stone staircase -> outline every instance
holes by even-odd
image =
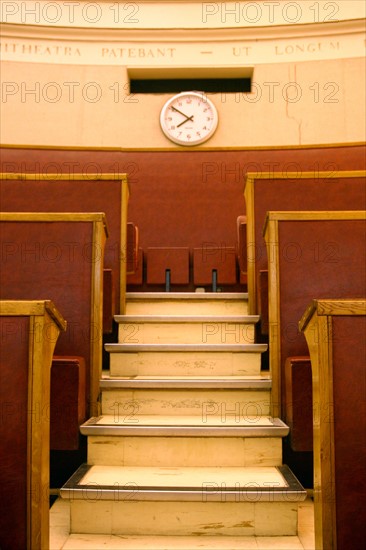
[[[267,346],[254,343],[254,328],[258,318],[247,314],[245,294],[207,293],[128,294],[126,316],[116,316],[119,327],[119,343],[105,345],[110,357],[110,370],[101,380],[101,416],[91,419],[82,426],[82,433],[88,436],[88,463],[82,466],[61,490],[61,497],[70,500],[71,520],[71,536],[63,548],[175,549],[213,548],[222,549],[259,548],[246,545],[257,537],[294,537],[297,533],[297,505],[306,498],[306,493],[288,468],[282,464],[282,438],[288,434],[288,428],[280,419],[270,418],[271,380],[268,372],[261,372],[261,356]],[[79,546],[74,534],[80,534],[88,546]],[[108,543],[102,544],[100,535],[109,535]]]

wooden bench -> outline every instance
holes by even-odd
[[[52,357],[58,336],[66,327],[66,322],[51,301],[0,301],[0,335],[1,340],[0,397],[1,412],[0,479],[2,510],[0,516],[0,546],[2,550],[26,549],[41,550],[49,548],[49,428],[50,372]]]
[[[248,173],[245,186],[245,196],[247,220],[248,279],[249,309],[249,314],[261,314],[259,299],[258,282],[260,271],[268,269],[266,248],[262,233],[263,226],[267,211],[281,211],[358,210],[366,206],[366,171],[343,171],[321,172],[310,172],[288,173],[284,172],[278,173],[274,172],[257,174]],[[266,306],[266,300],[262,297],[262,305]]]
[[[304,336],[298,332],[298,322],[309,301],[316,297],[333,298],[338,297],[345,298],[354,297],[361,298],[365,296],[366,278],[365,252],[366,248],[366,212],[348,211],[350,212],[271,212],[267,214],[264,232],[268,256],[269,292],[269,340],[271,345],[270,366],[272,377],[273,415],[284,417],[286,409],[285,396],[285,362],[288,357],[308,355],[308,351]]]
[[[104,261],[104,268],[111,270],[105,281],[109,282],[106,288],[106,306],[110,303],[111,310],[106,318],[107,326],[106,332],[110,331],[110,321],[115,313],[123,314],[125,310],[126,277],[127,269],[127,213],[129,192],[126,174],[120,173],[82,174],[70,172],[66,174],[51,174],[43,173],[39,174],[23,173],[0,173],[0,199],[1,211],[8,212],[104,212],[108,223],[109,238],[105,248]],[[109,296],[112,291],[113,299]]]
[[[146,285],[165,285],[166,290],[172,285],[187,286],[193,283],[194,286],[204,286],[216,289],[217,285],[235,285],[237,281],[237,252],[234,247],[226,247],[223,242],[219,247],[213,243],[206,243],[199,248],[191,250],[187,247],[148,247],[146,253]]]
[[[171,284],[176,285],[189,284],[189,249],[184,247],[149,247],[146,254],[147,260],[147,284],[152,285],[163,285],[167,283],[168,287]],[[167,280],[167,270],[169,272],[168,283]]]
[[[206,243],[200,247],[193,249],[193,279],[195,285],[201,285],[205,286],[212,285],[213,291],[217,285],[235,285],[237,281],[237,272],[236,263],[237,255],[235,247],[227,247],[223,242],[219,245],[210,243]]]
[[[86,410],[89,415],[98,412],[99,381],[102,369],[102,305],[103,257],[107,230],[104,214],[64,213],[0,213],[1,253],[0,276],[1,280],[0,299],[36,299],[43,296],[49,298],[58,304],[68,322],[68,329],[58,340],[55,353],[59,355],[85,357],[87,376]]]
[[[365,498],[366,476],[366,380],[365,376],[366,354],[366,300],[315,300],[308,307],[299,324],[300,328],[304,333],[309,348],[312,368],[314,411],[313,421],[314,433],[314,496],[315,542],[316,548],[320,550],[338,550],[359,549],[364,547],[366,518]]]

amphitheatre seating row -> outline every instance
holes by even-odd
[[[1,364],[0,377],[0,400],[2,411],[0,457],[0,478],[2,509],[0,516],[0,547],[4,550],[11,550],[49,548],[49,417],[50,373],[52,357],[58,336],[66,327],[65,321],[51,301],[0,301]]]
[[[366,300],[314,300],[306,310],[299,324],[300,329],[304,332],[310,353],[312,367],[313,393],[314,402],[317,406],[314,415],[314,496],[315,544],[316,548],[330,550],[344,550],[362,548],[365,541],[366,509],[364,504],[366,480],[366,380],[365,375],[366,353]]]
[[[62,231],[55,231],[54,222],[46,227],[52,227],[51,233],[41,238],[42,226],[35,231],[33,222],[31,233],[26,229],[5,229],[2,233],[2,297],[21,299],[25,298],[52,297],[59,304],[69,322],[69,330],[57,345],[56,353],[62,356],[53,359],[51,375],[51,450],[73,450],[79,447],[79,426],[91,412],[97,408],[99,374],[101,370],[102,350],[100,314],[103,310],[102,333],[112,333],[114,314],[124,310],[125,298],[126,272],[136,269],[138,239],[137,228],[132,224],[126,224],[127,214],[128,192],[127,180],[125,174],[87,174],[47,175],[15,173],[1,173],[0,178],[0,203],[3,212],[58,213],[67,212],[70,224],[83,212],[107,211],[109,236],[108,245],[104,245],[105,238],[95,233],[96,224],[84,235],[78,233],[82,225],[67,228],[62,223]],[[16,220],[24,225],[24,217],[12,220],[13,226]],[[40,220],[36,217],[29,217],[28,222]],[[11,274],[11,268],[15,268],[15,278]],[[99,271],[104,265],[103,274]]]
[[[247,259],[249,312],[260,314],[259,338],[268,337],[271,344],[271,361],[270,368],[276,368],[275,364],[277,351],[273,346],[273,338],[277,345],[281,328],[273,325],[276,321],[269,318],[268,292],[268,265],[266,245],[262,234],[266,213],[270,211],[310,211],[325,210],[329,211],[356,210],[366,207],[366,171],[336,171],[332,172],[277,173],[247,174],[245,193],[247,220]],[[312,405],[310,361],[307,348],[302,339],[291,332],[301,314],[301,306],[282,335],[283,354],[276,360],[281,362],[281,387],[276,397],[276,387],[274,393],[274,409],[278,410],[291,429],[289,437],[284,442],[284,455],[286,460],[295,471],[304,476],[301,481],[311,487],[312,479],[312,427],[309,415]],[[325,242],[321,239],[315,239],[312,245],[314,258],[318,256],[319,262],[331,261],[334,247],[338,245],[336,237],[329,237]],[[278,306],[278,310],[294,307],[291,303],[292,298],[287,296]],[[290,255],[288,259],[291,267],[291,253],[295,253],[296,243],[290,238],[286,246]],[[289,281],[287,286],[295,289],[297,283],[308,278],[305,269],[298,282]],[[329,281],[337,277],[337,263],[333,272],[329,273]],[[307,294],[308,299],[319,297],[314,286],[314,293]],[[340,297],[344,297],[342,284],[339,280]],[[351,278],[345,286],[350,288]],[[297,346],[297,338],[301,344]]]
[[[305,485],[311,487],[313,483],[313,419],[319,412],[319,404],[313,393],[309,351],[303,334],[298,331],[298,322],[308,303],[314,298],[331,299],[364,298],[366,294],[366,211],[268,212],[264,232],[267,247],[268,263],[269,326],[270,358],[269,364],[273,379],[272,404],[273,415],[280,415],[290,427],[289,437],[284,442],[284,458]],[[357,370],[349,369],[350,379],[357,380]]]
[[[109,237],[105,250],[104,268],[110,270],[105,277],[104,299],[105,333],[111,332],[113,315],[125,312],[125,298],[124,291],[127,279],[129,284],[143,285],[143,270],[142,251],[138,249],[138,229],[131,223],[127,223],[128,186],[125,174],[47,174],[1,173],[0,196],[1,210],[11,212],[104,212],[108,223]],[[233,249],[222,245],[208,243],[199,248],[195,248],[192,252],[195,258],[194,285],[211,285],[212,270],[216,269],[218,273],[218,283],[232,285],[237,283],[237,269],[232,257]],[[171,268],[172,284],[189,284],[189,257],[181,252],[181,247],[165,247],[163,252],[157,247],[149,247],[145,252],[148,267],[147,284],[164,284],[166,270]]]
[[[162,285],[166,284],[167,271],[169,271],[170,283],[187,287],[189,285],[210,287],[212,284],[214,271],[219,285],[237,285],[238,281],[238,255],[235,247],[218,246],[208,242],[204,246],[191,249],[187,247],[149,247],[144,251],[140,248],[138,254],[138,259],[136,271],[127,277],[127,285],[141,286],[144,282],[148,285]],[[240,283],[246,284],[245,273],[240,272]],[[144,278],[143,266],[145,260],[146,282]]]
[[[264,235],[267,247],[269,284],[269,340],[271,345],[270,362],[273,384],[272,396],[273,400],[273,414],[285,417],[286,412],[285,389],[286,360],[290,357],[309,355],[304,335],[298,332],[298,323],[308,303],[315,298],[339,299],[354,298],[364,298],[366,293],[366,264],[365,260],[366,240],[366,211],[320,211],[318,212],[268,212],[264,230]]]
[[[13,300],[31,300],[43,298],[52,300],[61,310],[68,323],[67,331],[60,336],[56,346],[55,353],[62,356],[78,356],[84,358],[86,366],[86,392],[84,397],[86,414],[94,414],[98,407],[99,383],[102,367],[102,307],[103,257],[107,231],[106,223],[104,214],[64,213],[16,213],[2,212],[0,216],[0,227],[2,243],[0,271],[1,282],[0,299]],[[65,395],[69,387],[64,387]]]
[[[279,327],[273,326],[269,332],[269,324],[277,321],[269,319],[268,304],[268,265],[266,245],[262,233],[264,221],[267,211],[316,211],[320,209],[330,211],[339,210],[356,210],[366,207],[366,171],[336,171],[332,172],[277,173],[247,174],[245,193],[247,216],[247,257],[249,308],[252,313],[260,313],[260,332],[262,336],[270,333],[272,368],[276,359],[271,339],[275,338],[275,345],[279,338]],[[288,326],[282,336],[283,353],[280,358],[283,377],[281,382],[282,404],[280,395],[275,398],[277,407],[291,427],[290,437],[285,442],[285,453],[292,462],[291,466],[295,468],[297,462],[302,471],[312,468],[311,456],[307,456],[312,449],[312,428],[306,420],[311,404],[311,373],[306,371],[310,366],[310,361],[305,358],[299,360],[298,356],[307,356],[308,352],[301,337],[291,333],[292,327]],[[336,262],[332,263],[334,247],[338,245],[335,235],[331,236],[324,242],[321,235],[309,246],[313,246],[313,257],[321,266],[326,261],[330,267],[334,265],[334,270],[330,269],[329,281],[337,278],[338,271]],[[289,236],[288,249],[288,264],[292,267],[291,254],[296,253],[296,242]],[[308,279],[305,268],[298,281],[289,281],[288,287],[296,289],[296,284],[304,281],[305,289]],[[287,296],[287,303],[278,303],[278,309],[296,307],[291,302],[292,298]],[[302,310],[300,306],[291,321],[294,327]],[[315,282],[314,293],[307,293],[309,299],[317,297]],[[338,280],[338,287],[341,292],[340,297],[344,296],[342,283]],[[352,277],[344,288],[352,286]],[[285,390],[289,394],[291,401],[287,402]],[[355,277],[362,276],[362,269]],[[302,292],[301,283],[298,292]]]
[[[0,173],[0,203],[2,212],[50,212],[90,213],[101,212],[105,213],[108,226],[109,238],[105,248],[104,268],[111,270],[109,288],[107,286],[105,294],[109,296],[111,292],[112,284],[114,285],[114,296],[112,312],[123,314],[125,310],[125,295],[127,260],[132,268],[133,256],[127,253],[127,213],[129,192],[126,174],[79,174],[75,173],[61,174]]]
[[[265,311],[266,306],[265,293],[258,291],[258,280],[261,271],[268,269],[266,248],[262,233],[265,216],[268,211],[309,211],[360,210],[366,206],[366,171],[334,171],[330,172],[275,173],[277,172],[256,174],[248,172],[245,187],[245,196],[247,219],[248,280],[249,312],[253,314],[261,314],[260,300]]]
[[[95,403],[97,399],[97,383],[101,369],[101,339],[98,316],[100,296],[100,285],[94,285],[90,298],[90,280],[100,278],[100,272],[80,269],[85,261],[93,268],[98,265],[87,256],[91,253],[88,240],[81,241],[74,224],[67,229],[65,224],[74,222],[75,215],[69,214],[53,216],[16,214],[6,213],[1,219],[2,252],[1,269],[1,297],[17,299],[48,295],[54,300],[65,299],[64,295],[66,287],[69,304],[63,307],[68,314],[69,330],[59,343],[56,351],[67,355],[53,357],[51,373],[51,450],[76,450],[79,445],[79,427],[86,419],[89,412],[89,403]],[[112,269],[103,269],[103,334],[108,326],[112,332],[113,313],[115,306],[113,299]],[[130,256],[130,270],[135,266],[135,228],[133,224],[128,224],[132,229],[127,249]],[[52,223],[53,236],[51,240],[39,240],[46,222]],[[94,327],[90,343],[86,331],[82,332],[81,325],[82,321]],[[94,385],[93,398],[90,394],[91,376],[96,368]],[[24,232],[19,231],[22,224],[31,222],[32,228],[23,225]],[[90,218],[83,216],[80,221],[93,221],[95,217]],[[74,280],[70,281],[68,269],[73,273]],[[70,241],[64,241],[66,228]],[[42,223],[36,231],[34,226],[36,222]],[[44,236],[48,239],[52,233],[46,232]],[[80,251],[83,257],[79,265],[73,265],[81,259]],[[84,293],[79,292],[79,285],[83,287]],[[11,222],[12,226],[4,226],[5,222]],[[90,308],[90,319],[85,309]],[[14,231],[14,222],[20,223]],[[101,243],[94,244],[97,250]],[[13,268],[16,274],[12,275]]]
[[[4,172],[37,172],[45,174],[51,171],[67,175],[71,173],[110,172],[128,172],[131,197],[129,204],[129,219],[133,220],[139,228],[145,256],[147,248],[157,246],[198,248],[203,242],[224,243],[231,248],[236,244],[236,218],[245,212],[242,176],[249,171],[260,173],[276,170],[285,174],[290,171],[313,171],[312,176],[322,170],[328,170],[327,175],[333,170],[358,170],[364,168],[365,154],[364,144],[353,144],[346,146],[334,146],[256,149],[225,151],[185,151],[183,155],[178,151],[128,151],[119,149],[105,150],[64,147],[57,148],[41,147],[2,147],[0,161]],[[273,210],[288,209],[276,204]],[[315,205],[305,207],[310,210],[316,209]],[[90,211],[106,211],[92,208]],[[109,226],[111,220],[106,212]],[[260,221],[261,229],[265,215]]]

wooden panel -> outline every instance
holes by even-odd
[[[332,344],[333,378],[335,458],[335,483],[337,538],[337,550],[347,550],[351,548],[361,548],[365,541],[366,509],[365,499],[366,479],[366,378],[365,374],[366,360],[366,309],[363,316],[332,316]]]
[[[8,172],[37,172],[44,174],[52,172],[65,174],[82,173],[86,175],[92,173],[128,173],[130,181],[140,184],[150,165],[153,177],[160,170],[165,158],[172,158],[177,167],[181,161],[191,168],[194,164],[200,165],[201,178],[209,182],[214,179],[224,184],[231,181],[242,182],[242,176],[248,172],[281,172],[285,174],[289,172],[312,171],[316,174],[320,171],[327,171],[365,169],[365,143],[338,144],[276,147],[215,150],[174,151],[128,150],[100,148],[58,147],[2,146],[0,159],[1,171]]]
[[[2,511],[0,515],[0,547],[4,550],[21,550],[27,547],[27,418],[28,372],[29,337],[29,317],[0,316],[1,342],[0,389],[0,401],[2,409],[0,459],[0,488],[1,502],[6,505],[1,507]],[[13,522],[16,517],[17,523]]]
[[[366,521],[365,495],[366,477],[366,395],[365,374],[366,350],[366,300],[315,300],[309,306],[300,322],[300,329],[304,332],[311,356],[313,387],[313,399],[317,406],[314,411],[313,424],[314,429],[315,527],[316,548],[320,550],[347,550],[351,548],[362,548],[364,544],[364,528]]]
[[[42,550],[49,547],[49,414],[50,392],[50,367],[55,344],[61,330],[65,330],[66,324],[52,303],[39,301],[33,302],[0,301],[1,358],[0,373],[0,401],[2,410],[0,458],[1,463],[0,478],[2,509],[0,516],[0,545],[3,550]]]
[[[41,296],[50,298],[59,305],[68,321],[67,331],[58,339],[56,353],[60,355],[76,355],[84,357],[87,365],[87,409],[95,408],[99,390],[99,381],[102,365],[102,279],[103,253],[106,234],[104,216],[100,214],[21,214],[1,213],[0,218],[0,227],[2,238],[2,251],[0,268],[1,280],[0,297],[7,300],[24,299],[30,300],[37,299]]]
[[[246,183],[245,194],[248,222],[247,234],[249,259],[248,264],[248,277],[249,309],[252,314],[260,313],[259,294],[257,290],[258,275],[260,270],[267,269],[268,263],[265,243],[262,235],[264,223],[267,211],[313,211],[358,210],[366,208],[366,171],[361,172],[329,172],[313,174],[299,173],[283,175],[275,173],[257,176],[248,174]]]
[[[329,298],[347,298],[352,297],[361,298],[365,295],[366,281],[366,265],[365,261],[366,237],[365,212],[269,212],[267,218],[265,236],[269,261],[268,267],[269,277],[269,338],[271,343],[270,364],[273,380],[273,400],[274,409],[284,416],[285,412],[284,372],[286,357],[304,355],[308,353],[304,335],[298,332],[298,322],[307,304],[317,296]]]
[[[84,174],[72,173],[63,175],[57,173],[53,178],[51,174],[4,174],[0,175],[0,203],[2,212],[68,212],[105,213],[108,225],[109,238],[105,250],[104,267],[112,270],[116,286],[114,310],[123,313],[125,305],[126,265],[128,188],[126,174]]]

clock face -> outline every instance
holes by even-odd
[[[217,111],[214,105],[203,93],[195,92],[184,92],[176,95],[166,102],[161,112],[160,119],[161,128],[167,137],[172,141],[178,144],[186,146],[192,146],[202,143],[211,137],[215,131],[218,123],[218,116]]]

